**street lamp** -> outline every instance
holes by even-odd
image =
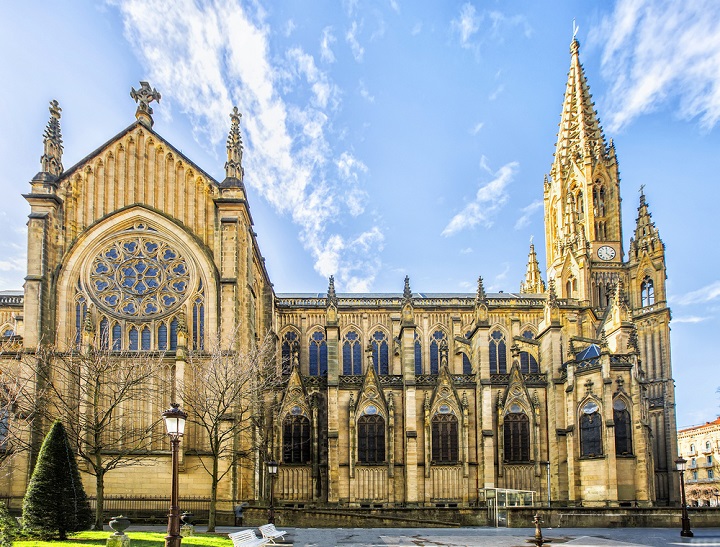
[[[693,537],[694,535],[690,528],[690,523],[687,509],[685,492],[684,475],[686,468],[687,461],[681,455],[675,462],[677,470],[680,474],[681,492],[681,499],[682,509],[681,518],[682,528],[680,533],[681,537]]]
[[[165,547],[180,547],[181,543],[178,497],[178,453],[180,440],[184,433],[187,414],[179,408],[179,403],[172,403],[170,408],[162,413],[162,417],[171,442],[172,468],[171,504],[168,519],[167,535],[165,539]]]
[[[719,503],[720,494],[720,490],[716,489],[713,492],[714,497],[715,495],[716,501],[716,507],[718,507]]]
[[[278,462],[274,460],[270,460],[266,462],[268,474],[270,479],[270,499],[268,513],[268,521],[271,525],[275,523],[274,504],[274,479],[278,472]]]

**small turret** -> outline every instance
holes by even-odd
[[[227,141],[227,161],[225,164],[226,178],[220,185],[224,187],[243,187],[244,169],[242,165],[243,151],[243,145],[239,127],[240,119],[242,115],[236,106],[230,114],[231,122],[231,126]]]
[[[528,258],[526,276],[520,287],[520,293],[541,294],[545,292],[545,284],[542,279],[534,244],[531,242]]]
[[[640,200],[638,208],[638,213],[634,235],[630,242],[629,258],[631,262],[640,260],[645,252],[652,258],[656,258],[664,255],[664,245],[661,240],[657,229],[652,219],[648,206],[644,192],[644,186],[641,186],[640,193]]]
[[[63,173],[62,157],[63,149],[60,122],[62,108],[61,109],[57,100],[52,100],[49,105],[50,117],[44,135],[44,152],[41,158],[41,172],[46,173],[57,179]]]

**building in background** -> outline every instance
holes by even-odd
[[[720,501],[720,442],[720,417],[703,425],[678,430],[678,437],[679,455],[688,461],[685,477],[687,501],[691,504],[697,506],[718,506]]]
[[[28,269],[23,295],[0,299],[4,360],[32,355],[41,344],[50,345],[60,354],[79,350],[155,354],[161,361],[165,396],[131,407],[139,428],[148,426],[167,407],[188,368],[187,357],[210,360],[209,343],[218,334],[224,352],[252,349],[269,331],[275,339],[281,387],[264,394],[255,408],[256,431],[233,439],[233,455],[221,462],[220,500],[227,511],[239,500],[265,500],[268,493],[263,462],[269,457],[281,463],[274,490],[279,504],[357,507],[458,507],[474,505],[495,489],[524,490],[563,506],[666,505],[678,500],[678,483],[673,469],[677,446],[666,287],[665,251],[642,191],[626,256],[623,238],[618,160],[613,142],[604,136],[579,58],[579,43],[574,39],[557,142],[550,172],[540,184],[544,191],[547,287],[542,279],[535,248],[530,246],[526,275],[517,292],[486,293],[480,277],[475,294],[413,292],[408,278],[396,294],[338,294],[330,277],[327,293],[275,294],[256,239],[244,186],[238,109],[232,112],[225,180],[216,181],[154,130],[150,102],[159,98],[146,83],[134,96],[139,103],[135,122],[69,169],[63,169],[59,106],[53,101],[40,169],[25,196],[31,208],[28,224]],[[169,445],[158,428],[148,455],[157,471],[149,481],[147,467],[129,467],[106,476],[106,494],[152,496],[169,472]],[[207,497],[211,484],[197,464],[208,459],[207,437],[190,423],[183,444],[183,494]],[[0,480],[1,494],[22,496],[33,460],[33,453],[16,454],[18,464]]]

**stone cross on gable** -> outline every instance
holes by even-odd
[[[153,124],[152,115],[154,110],[149,106],[152,101],[160,102],[161,96],[160,94],[156,89],[151,87],[147,81],[141,81],[139,91],[132,88],[130,95],[138,105],[136,113],[136,117],[140,122],[150,126],[150,128]]]

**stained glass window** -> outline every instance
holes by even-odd
[[[118,323],[114,323],[112,330],[112,351],[121,351],[122,347],[122,331],[121,327]]]
[[[529,418],[523,411],[518,412],[511,412],[505,415],[503,427],[504,445],[504,460],[510,462],[525,462],[530,461],[530,443]]]
[[[643,307],[652,305],[655,301],[654,289],[654,285],[652,279],[646,276],[641,284],[641,303]]]
[[[327,346],[324,333],[321,331],[315,331],[311,336],[309,343],[309,374],[312,376],[327,375]]]
[[[99,341],[101,350],[107,351],[109,349],[110,337],[109,320],[105,317],[103,317],[100,322],[100,326],[99,333],[100,339]]]
[[[372,336],[372,348],[373,362],[377,373],[383,375],[389,374],[389,357],[387,337],[383,331],[376,331]]]
[[[580,436],[581,456],[598,456],[603,454],[602,439],[602,419],[599,413],[599,408],[597,404],[593,402],[588,402],[583,407],[580,418]]]
[[[282,371],[283,374],[289,374],[291,371],[293,363],[293,355],[297,353],[299,359],[299,345],[297,333],[290,331],[283,336],[283,342],[281,347]]]
[[[625,402],[621,399],[616,399],[613,404],[613,417],[615,425],[615,446],[617,455],[630,455],[633,453],[632,446],[632,427],[631,418]]]
[[[288,414],[283,421],[283,463],[290,464],[302,464],[309,463],[311,458],[311,443],[310,420],[305,416]]]
[[[520,353],[520,360],[521,372],[525,374],[530,373],[539,373],[539,367],[537,361],[534,356],[528,352],[524,351]]]
[[[463,374],[467,375],[472,374],[472,367],[470,359],[467,354],[463,353],[462,354],[463,370]]]
[[[362,374],[362,347],[358,333],[354,331],[348,331],[343,338],[343,352],[342,356],[343,362],[343,375],[358,375]]]
[[[455,415],[451,413],[442,414],[438,413],[432,418],[432,458],[433,462],[442,463],[453,463],[459,461],[458,421]]]
[[[414,336],[414,351],[415,373],[416,375],[420,375],[423,373],[422,362],[422,350],[420,340],[418,336],[417,331]]]
[[[489,349],[490,373],[503,374],[507,373],[507,368],[506,361],[507,357],[506,352],[506,346],[504,334],[498,330],[494,330],[490,336]]]
[[[142,330],[141,335],[141,348],[143,351],[147,351],[151,349],[151,333],[149,327],[145,326]]]
[[[363,415],[359,418],[357,424],[358,434],[358,461],[362,463],[381,463],[385,461],[385,422],[383,417],[377,413],[373,415]]]
[[[161,323],[158,328],[158,333],[157,337],[158,343],[158,350],[167,350],[167,327],[165,323]]]
[[[435,330],[431,336],[430,349],[430,374],[439,374],[440,356],[440,350],[441,342],[446,340],[446,334],[440,330]]]

